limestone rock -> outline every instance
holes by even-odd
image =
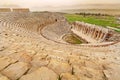
[[[24,62],[30,63],[31,59],[32,60],[31,56],[26,53],[22,52],[18,52],[20,53],[15,53],[8,56],[14,59],[19,61]]]
[[[4,77],[1,73],[0,75],[0,80],[9,80],[5,75]]]
[[[32,65],[36,67],[47,66],[49,62],[46,58],[47,55],[38,55],[40,54],[34,56],[32,61],[31,62]]]
[[[77,77],[69,73],[63,73],[59,76],[61,76],[61,80],[78,80]]]
[[[102,65],[99,65],[94,61],[95,62],[91,61],[85,61],[85,66],[91,68],[100,70],[101,68],[102,70]]]
[[[0,59],[0,70],[4,69],[6,67],[10,64],[16,62],[16,60],[8,58],[9,57],[5,57],[1,56]]]
[[[73,56],[68,58],[71,58],[69,59],[69,63],[72,65],[85,66],[85,61],[80,59],[78,59],[80,58],[75,56],[73,57]]]
[[[29,74],[25,75],[24,76],[19,79],[21,80],[57,80],[58,78],[57,74],[51,70],[45,67],[42,67],[37,70]]]
[[[31,56],[28,55],[28,54],[25,54],[21,55],[21,56],[19,60],[20,61],[30,63],[32,59]]]
[[[66,72],[71,73],[72,72],[72,68],[71,67],[68,63],[64,63],[56,60],[51,60],[48,66],[50,68],[55,71],[55,72],[59,74],[64,73],[68,73]]]
[[[0,46],[0,51],[2,51],[6,48],[4,46]]]
[[[27,63],[19,62],[14,64],[13,64],[9,66],[5,69],[2,71],[2,75],[3,74],[9,78],[13,80],[15,80],[19,78],[29,69],[29,65]]]
[[[40,68],[41,67],[31,67],[27,73],[28,74],[33,72]]]
[[[74,74],[81,80],[103,80],[104,76],[102,72],[103,71],[96,70],[91,68],[85,67],[81,67],[75,66],[73,67],[74,71]],[[96,75],[97,75],[97,76],[96,77]]]
[[[105,68],[107,68],[103,71],[105,75],[105,77],[109,80],[120,80],[120,75],[119,77],[120,71],[120,65],[114,64],[108,64],[110,65],[106,65]]]

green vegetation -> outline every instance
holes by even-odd
[[[64,40],[69,43],[72,44],[82,44],[83,42],[79,39],[73,35],[71,34],[69,34],[65,36],[64,35],[63,40]]]
[[[112,27],[107,27],[114,30],[118,32],[120,32],[120,29]]]
[[[105,27],[110,26],[111,27],[115,27],[120,26],[120,24],[117,23],[117,19],[115,17],[111,16],[91,16],[93,15],[89,16],[91,15],[87,16],[80,15],[72,14],[65,14],[66,19],[70,22],[78,21],[82,21],[88,23],[97,25]]]

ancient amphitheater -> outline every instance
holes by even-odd
[[[45,12],[40,12],[42,13],[37,12],[35,13],[27,11],[22,10],[23,12],[16,10],[12,12],[2,10],[0,14],[0,80],[120,80],[120,48],[119,35],[114,35],[112,31],[106,28],[102,28],[97,26],[77,21],[73,23],[72,24],[67,22],[63,15],[59,13]],[[67,42],[62,38],[67,35],[69,34],[75,34],[85,40],[88,43],[78,44],[71,44]]]

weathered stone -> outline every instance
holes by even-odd
[[[0,70],[4,69],[6,67],[10,64],[16,62],[16,60],[6,57],[1,56],[0,59]]]
[[[17,51],[15,50],[8,50],[8,52],[2,54],[2,55],[7,56],[11,55],[12,54],[17,53]]]
[[[47,66],[49,62],[50,61],[44,60],[35,59],[30,63],[34,66],[39,66],[39,67],[43,66]]]
[[[19,79],[21,80],[57,80],[58,78],[57,74],[51,70],[45,67],[42,67],[37,70],[29,74],[25,75],[24,76]]]
[[[60,75],[61,79],[62,80],[78,80],[77,77],[69,73],[63,73]]]
[[[15,80],[19,78],[28,70],[30,66],[26,63],[20,62],[13,64],[9,66],[5,69],[2,71],[2,75],[3,74],[9,78],[13,80]]]
[[[2,51],[6,48],[4,46],[0,46],[0,51]]]
[[[96,64],[94,60],[94,62],[92,61],[85,61],[85,66],[91,68],[100,70],[101,69],[102,71],[102,65],[98,65],[97,62]]]
[[[38,67],[34,66],[36,67],[32,66],[27,73],[28,74],[33,72],[40,68],[41,67]]]
[[[108,80],[119,80],[120,78],[119,73],[120,75],[120,65],[114,64],[110,64],[103,67],[105,67],[105,70],[103,71],[105,75],[105,76],[107,79]]]
[[[31,56],[30,56],[27,54],[23,54],[22,56],[21,54],[19,61],[30,63],[32,59]]]
[[[66,72],[71,73],[72,72],[72,68],[71,67],[68,63],[64,63],[56,60],[51,60],[48,66],[50,68],[55,71],[55,72],[59,74],[64,73],[68,73]]]
[[[26,50],[27,54],[28,52],[30,56],[34,56],[36,53],[36,51],[32,50]]]
[[[78,57],[72,56],[70,57],[69,58],[69,64],[73,65],[84,66],[85,66],[85,60],[82,60]]]
[[[81,80],[103,80],[104,76],[102,72],[103,71],[96,70],[91,68],[85,67],[81,67],[75,66],[73,67],[74,71],[74,74]],[[97,75],[97,76],[96,77],[96,75]]]
[[[109,29],[105,28],[99,29],[100,27],[99,26],[95,26],[91,24],[86,23],[77,21],[76,20],[73,24],[73,25],[72,29],[71,29],[73,33],[78,35],[78,36],[83,38],[84,39],[88,42],[93,43],[102,42],[106,40],[110,40],[109,39],[111,36],[112,35],[109,31]],[[92,34],[91,31],[91,30],[93,30]],[[89,35],[91,36],[88,36]]]
[[[40,55],[38,54],[34,56],[32,61],[31,62],[32,65],[36,67],[47,66],[49,62],[46,58],[47,55]]]
[[[15,53],[8,56],[14,59],[19,61],[24,62],[30,63],[31,59],[32,60],[31,56],[24,52],[18,52],[20,53]]]
[[[0,75],[0,80],[9,80],[5,75],[4,77],[1,73]]]

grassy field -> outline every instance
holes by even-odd
[[[115,28],[119,26],[120,26],[120,24],[117,23],[117,19],[115,17],[111,16],[85,16],[85,17],[81,15],[71,14],[65,14],[65,16],[69,22],[80,21],[82,21],[88,23],[97,25],[105,27],[110,26],[111,27],[115,27]]]
[[[69,22],[80,21],[84,21],[82,22],[93,24],[104,27],[107,27],[114,30],[118,32],[120,32],[120,26],[119,22],[118,24],[117,21],[116,17],[112,16],[87,16],[72,14],[65,14],[65,16],[68,21]]]

